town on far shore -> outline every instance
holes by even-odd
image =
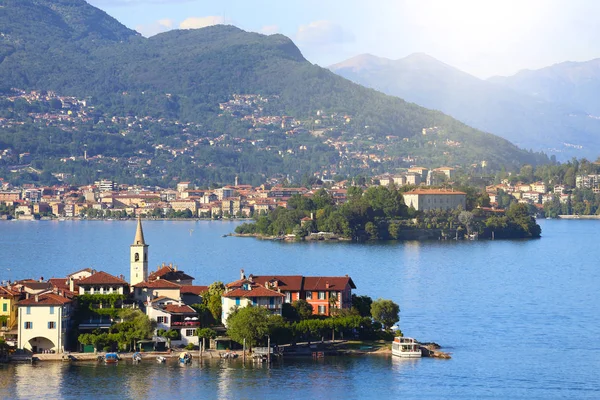
[[[175,189],[122,184],[108,179],[100,180],[91,185],[73,186],[67,184],[42,187],[27,183],[17,187],[0,178],[0,219],[17,219],[26,220],[56,218],[118,218],[142,216],[149,218],[248,218],[274,210],[279,207],[287,208],[289,200],[295,195],[310,197],[320,190],[326,191],[336,205],[347,202],[348,189],[353,186],[369,187],[394,185],[402,191],[405,205],[414,207],[416,211],[427,211],[437,209],[467,209],[467,196],[463,191],[451,189],[457,172],[454,167],[443,167],[432,169],[415,166],[400,174],[384,174],[357,182],[353,180],[336,181],[325,179],[315,179],[315,183],[307,187],[285,185],[285,179],[274,177],[258,187],[238,183],[237,177],[234,184],[212,189],[202,189],[190,182],[179,182]],[[543,204],[558,200],[563,204],[570,201],[571,195],[565,193],[568,188],[564,185],[549,186],[543,182],[525,183],[513,183],[506,178],[500,184],[488,185],[481,193],[485,199],[478,206],[486,210],[502,211],[511,202],[526,204],[542,212]],[[577,188],[590,188],[590,177],[577,177]]]
[[[202,342],[202,349],[223,350],[239,349],[244,343],[249,349],[263,342],[263,335],[270,335],[268,340],[281,344],[323,339],[325,335],[344,335],[348,338],[390,338],[391,327],[399,321],[399,306],[388,300],[372,300],[367,296],[357,296],[352,292],[357,287],[349,275],[326,276],[279,275],[275,270],[272,275],[247,275],[242,269],[239,277],[226,277],[230,283],[216,282],[210,285],[197,285],[194,278],[172,264],[161,264],[154,270],[149,269],[149,244],[145,241],[141,219],[138,219],[134,240],[130,247],[129,278],[87,268],[75,271],[65,277],[46,279],[22,279],[11,282],[5,280],[0,287],[0,349],[10,348],[15,357],[21,355],[43,357],[50,354],[67,356],[70,352],[89,353],[120,351],[165,351],[178,348],[197,349]],[[254,325],[265,324],[261,336],[245,331],[249,318]]]

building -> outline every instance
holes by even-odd
[[[129,282],[131,286],[141,282],[147,281],[148,277],[148,245],[145,243],[142,226],[141,219],[142,218],[138,217],[137,227],[134,242],[130,247],[130,278]]]
[[[251,306],[263,307],[267,309],[273,314],[278,315],[282,315],[282,307],[284,295],[278,291],[269,289],[251,281],[245,278],[242,273],[243,279],[226,285],[226,290],[222,297],[222,315],[221,322],[226,325],[228,317],[235,308],[241,308]]]
[[[17,305],[20,297],[20,293],[14,291],[7,287],[0,286],[0,333],[12,330],[16,326],[17,322],[17,312],[18,308]]]
[[[350,309],[352,306],[352,290],[357,288],[350,277],[346,276],[344,277],[304,277],[303,293],[305,300],[312,305],[314,314],[332,316],[332,309]]]
[[[413,207],[418,211],[426,211],[435,209],[448,210],[455,209],[459,207],[466,208],[466,193],[457,191],[437,189],[418,189],[406,193],[403,195],[405,204],[409,207]]]
[[[88,294],[102,294],[100,295],[116,294],[125,295],[129,293],[129,284],[124,280],[109,274],[103,271],[99,271],[86,278],[80,280],[76,283],[79,287],[79,295]]]
[[[18,348],[28,350],[34,353],[38,353],[48,351],[60,353],[64,352],[67,333],[71,323],[72,301],[66,298],[53,293],[46,293],[46,294],[31,296],[27,299],[20,301],[18,305]]]
[[[148,281],[151,282],[158,280],[164,280],[181,285],[192,285],[194,278],[180,270],[178,270],[177,266],[173,266],[173,264],[167,265],[163,263],[162,266],[157,267],[157,270],[151,273],[148,278]]]
[[[436,172],[444,174],[447,178],[448,179],[453,179],[455,176],[455,169],[451,167],[440,167],[433,170],[434,174]]]
[[[240,280],[227,285],[228,288],[238,288],[248,283],[252,286],[264,288],[277,292],[283,295],[283,302],[290,303],[300,299],[305,300],[313,306],[313,313],[317,315],[323,315],[330,316],[333,309],[350,309],[352,306],[352,289],[357,289],[351,278],[347,276],[339,277],[315,277],[293,276],[257,276],[249,275],[247,279],[242,269]],[[240,301],[239,306],[244,306]]]
[[[151,301],[160,297],[166,297],[176,299],[180,299],[181,293],[181,285],[162,279],[160,279],[149,282],[146,281],[138,283],[132,286],[133,293],[135,301],[144,302]]]
[[[146,313],[149,318],[157,322],[157,326],[155,332],[156,337],[158,330],[172,330],[177,332],[177,336],[171,339],[171,347],[178,346],[184,346],[189,344],[198,345],[199,341],[196,331],[200,326],[199,316],[197,312],[189,306],[170,298],[161,297],[154,300],[146,308]]]

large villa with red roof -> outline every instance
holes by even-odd
[[[302,298],[313,306],[313,314],[328,316],[332,315],[332,309],[349,309],[352,305],[352,289],[357,289],[351,278],[347,276],[341,277],[313,277],[276,275],[262,276],[255,276],[251,274],[247,278],[242,269],[240,280],[227,284],[225,292],[222,297],[222,322],[225,326],[227,319],[235,307],[243,307],[248,305],[265,307],[275,314],[281,315],[283,303],[291,303]]]

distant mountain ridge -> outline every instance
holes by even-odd
[[[282,163],[281,156],[274,150],[273,165],[281,165],[282,173],[302,174],[309,164],[313,168],[340,164],[344,157],[330,142],[340,140],[360,146],[360,151],[374,147],[383,149],[382,161],[391,166],[400,166],[402,157],[418,153],[419,159],[437,164],[470,165],[485,162],[490,166],[515,168],[524,163],[547,162],[546,156],[522,150],[503,139],[471,128],[448,116],[353,83],[307,61],[293,42],[283,35],[266,35],[246,32],[236,27],[220,25],[196,30],[174,30],[146,39],[82,0],[0,0],[0,89],[53,90],[61,94],[85,99],[95,106],[97,115],[149,116],[196,123],[207,138],[227,134],[246,140],[251,140],[249,122],[223,116],[218,104],[231,100],[233,94],[258,94],[272,99],[261,107],[266,115],[291,116],[309,123],[306,135],[319,124],[315,119],[318,113],[347,115],[342,125],[321,130],[322,142],[313,148],[317,155],[299,152],[297,158],[307,158],[303,163]],[[444,135],[424,146],[407,147],[401,139],[420,138],[423,128],[435,127]],[[287,150],[285,143],[289,141],[284,132],[271,128],[274,134],[266,139],[270,148]],[[4,145],[19,146],[19,151],[31,151],[35,161],[35,152],[6,136]],[[398,139],[394,146],[389,145],[390,138]],[[118,135],[110,140],[129,140]],[[211,149],[203,149],[199,157]],[[144,143],[150,147],[158,143]],[[446,151],[438,150],[444,144]],[[231,169],[244,167],[231,165]]]
[[[486,81],[468,74],[425,54],[417,53],[398,60],[391,60],[369,55],[361,55],[329,67],[332,71],[355,82],[416,103],[427,108],[436,109],[454,117],[469,125],[501,136],[522,147],[541,150],[565,159],[575,156],[597,157],[600,146],[600,122],[589,117],[585,108],[578,104],[563,104],[552,99],[546,99],[519,92],[514,88],[495,83],[498,79]],[[575,148],[582,145],[582,149]]]
[[[564,62],[536,70],[523,70],[512,76],[506,77],[492,77],[488,81],[508,87],[516,91],[547,101],[566,104],[577,107],[597,117],[600,116],[600,76],[600,57],[586,62]]]

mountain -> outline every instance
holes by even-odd
[[[85,145],[87,156],[108,155],[129,168],[140,167],[126,176],[160,176],[166,180],[178,178],[233,179],[236,173],[252,174],[253,178],[271,176],[275,171],[292,176],[325,171],[349,174],[398,168],[416,161],[434,166],[480,164],[483,160],[491,168],[516,168],[525,163],[548,162],[547,157],[519,149],[504,139],[471,128],[440,112],[428,110],[403,100],[360,86],[308,62],[290,39],[282,35],[268,36],[247,32],[232,26],[214,26],[197,30],[174,30],[146,39],[82,0],[0,0],[0,90],[6,93],[0,111],[14,123],[10,130],[0,131],[0,150],[7,147],[17,154],[30,153],[36,169],[56,171],[71,165],[67,159],[77,161]],[[68,121],[74,126],[39,127],[36,113],[62,106],[66,103],[88,104]],[[9,88],[39,91],[74,97],[79,100],[44,98],[33,103],[24,93],[17,102]],[[102,168],[91,165],[88,157],[78,165],[92,176],[98,171],[123,171],[113,165],[111,170],[104,156]],[[244,100],[253,104],[250,111],[239,110],[237,95],[247,95]],[[224,112],[225,103],[234,105],[234,112]],[[427,138],[422,135],[423,129],[430,129]],[[292,129],[286,126],[286,121],[292,121]]]
[[[589,118],[585,109],[572,104],[562,104],[550,99],[541,99],[492,82],[485,81],[459,70],[425,54],[419,53],[398,60],[391,60],[369,55],[362,55],[331,66],[330,70],[352,81],[413,102],[425,107],[439,110],[473,127],[499,135],[522,147],[535,149],[554,154],[559,158],[566,159],[575,156],[598,157],[597,149],[600,144],[600,121]]]
[[[518,92],[526,94],[542,100],[573,106],[585,111],[596,117],[600,116],[600,78],[600,58],[584,62],[565,62],[537,70],[523,70],[510,77],[492,77],[488,81],[508,87]]]

